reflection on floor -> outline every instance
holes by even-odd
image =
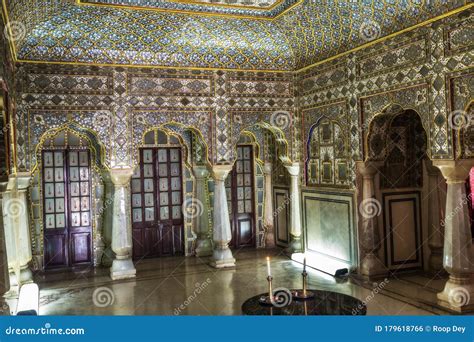
[[[207,265],[208,260],[191,257],[181,257],[165,258],[141,261],[137,266],[137,278],[133,280],[112,282],[108,275],[108,269],[101,269],[89,272],[77,273],[49,273],[45,275],[37,275],[36,279],[41,289],[40,315],[222,315],[241,315],[241,304],[248,298],[266,291],[266,269],[265,256],[272,255],[272,270],[275,287],[301,288],[301,265],[288,259],[278,250],[246,250],[235,253],[237,264],[236,269],[216,270]],[[403,300],[392,298],[355,284],[349,280],[339,281],[321,272],[309,269],[309,287],[339,292],[351,295],[367,302],[369,315],[429,315],[433,313],[410,304]]]
[[[418,272],[416,273],[409,273],[393,275],[388,280],[380,293],[395,299],[399,299],[403,301],[414,305],[418,307],[432,312],[438,314],[448,314],[453,313],[439,306],[437,302],[437,294],[443,290],[445,284],[448,279],[447,275],[440,277],[434,277]],[[358,284],[370,289],[373,285],[371,283],[363,282],[357,282]]]

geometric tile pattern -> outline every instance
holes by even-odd
[[[105,163],[110,167],[118,167],[136,164],[137,149],[145,129],[163,125],[181,135],[185,133],[185,127],[198,134],[209,154],[209,160],[213,163],[228,163],[234,160],[233,145],[242,130],[255,124],[254,115],[262,110],[267,114],[262,118],[269,126],[273,112],[291,111],[295,103],[291,75],[276,73],[246,73],[243,77],[234,72],[220,71],[209,71],[169,70],[111,67],[73,66],[50,66],[31,64],[21,64],[16,72],[18,88],[17,112],[21,125],[17,125],[18,163],[20,170],[30,170],[35,164],[35,153],[28,141],[37,141],[47,129],[74,122],[94,132],[105,147],[106,153]],[[245,112],[250,120],[246,126],[238,130],[229,121],[236,110]],[[244,94],[235,93],[233,85],[239,82],[246,82],[248,89]],[[291,142],[291,128],[287,127],[282,138]],[[34,118],[41,120],[35,123]]]
[[[468,35],[463,28],[471,26],[474,17],[471,9],[400,35],[369,47],[306,70],[297,74],[297,87],[299,95],[296,100],[299,113],[306,120],[306,111],[312,108],[328,106],[343,101],[347,106],[347,121],[350,125],[350,148],[353,160],[361,160],[367,157],[363,147],[366,140],[371,120],[392,106],[398,105],[406,109],[416,110],[420,116],[428,138],[428,155],[433,159],[448,159],[454,157],[454,145],[452,128],[448,125],[448,117],[452,111],[459,109],[464,110],[474,96],[474,90],[471,86],[473,78],[474,56]],[[445,40],[455,35],[463,36],[466,40],[457,37],[456,43]],[[307,137],[310,129],[307,124],[303,124],[303,136]],[[308,138],[302,138],[304,143]]]
[[[406,0],[354,1],[305,0],[273,20],[262,20],[258,18],[238,18],[225,15],[192,15],[185,11],[170,12],[158,10],[142,10],[117,6],[80,5],[72,0],[37,0],[33,4],[28,0],[7,0],[7,7],[10,20],[25,24],[27,35],[16,40],[17,57],[24,60],[174,67],[188,67],[253,70],[297,70],[360,45],[379,36],[385,36],[447,12],[465,4],[462,0],[411,1],[408,5]],[[452,49],[463,49],[463,37],[469,37],[469,30],[458,28],[450,33]]]
[[[170,1],[166,0],[159,1],[153,0],[79,0],[79,3],[87,4],[89,3],[94,4],[130,6],[152,9],[158,9],[172,11],[182,11],[202,13],[224,14],[238,16],[247,16],[265,18],[271,18],[281,13],[293,5],[299,0],[270,0],[266,1],[248,0],[236,0],[232,1],[226,0],[214,0],[210,2],[202,0],[194,0],[193,2],[181,0]]]

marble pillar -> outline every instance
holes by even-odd
[[[271,248],[275,247],[274,222],[273,196],[272,185],[272,164],[269,162],[265,162],[263,170],[265,179],[264,190],[264,218],[265,240],[265,248]]]
[[[130,185],[131,177],[133,173],[133,169],[114,169],[110,171],[110,178],[114,186],[113,206],[112,229],[112,237],[111,246],[112,250],[115,254],[115,258],[110,269],[110,275],[113,280],[132,278],[136,276],[136,271],[132,259],[132,232],[130,208]]]
[[[217,165],[212,168],[212,174],[215,184],[214,194],[213,219],[213,237],[214,243],[213,260],[210,265],[216,268],[235,267],[235,260],[228,245],[232,238],[227,198],[226,197],[225,180],[229,173],[232,169],[232,165]]]
[[[110,267],[112,263],[115,258],[115,254],[112,250],[112,231],[114,203],[114,185],[111,179],[111,175],[108,171],[104,171],[101,176],[104,184],[105,191],[102,214],[103,218],[103,236],[105,247],[101,262],[102,266]]]
[[[431,160],[427,159],[425,162],[428,178],[428,244],[430,249],[430,253],[428,265],[428,270],[432,275],[440,276],[445,273],[443,266],[443,229],[441,219],[439,187],[440,187],[440,172],[438,168],[434,166]]]
[[[287,249],[286,248],[286,253],[290,254],[295,253],[300,253],[303,251],[302,238],[301,208],[301,200],[300,193],[301,195],[300,182],[300,165],[297,163],[285,166],[289,173],[291,177],[290,198],[291,198],[290,207],[290,243]]]
[[[10,315],[10,309],[8,304],[4,298],[5,294],[9,291],[10,287],[10,282],[7,255],[5,239],[5,228],[3,215],[0,215],[0,316],[6,315]],[[0,209],[3,213],[3,200],[1,200],[3,198],[3,194],[7,187],[8,183],[1,183],[0,185]]]
[[[31,177],[29,173],[20,173],[9,178],[7,188],[3,196],[3,210],[5,233],[5,239],[10,277],[10,290],[7,295],[9,297],[18,297],[19,287],[23,284],[33,282],[33,275],[29,267],[32,257],[31,241],[30,236],[27,191]]]
[[[447,183],[447,188],[446,209],[444,223],[444,242],[443,265],[446,270],[449,274],[449,279],[446,283],[443,291],[438,294],[438,303],[442,306],[454,311],[461,312],[474,311],[474,261],[471,228],[471,224],[468,209],[469,201],[467,197],[465,184],[469,174],[470,169],[474,166],[474,159],[467,160],[447,161],[434,161],[433,164],[440,169]]]
[[[375,177],[382,163],[378,162],[357,162],[357,168],[362,178],[362,200],[358,207],[361,221],[361,226],[359,238],[360,242],[362,260],[360,266],[360,273],[364,276],[369,278],[383,276],[388,272],[384,264],[379,258],[378,254],[381,244],[380,234],[378,224],[378,217],[382,210],[382,205],[375,197]]]
[[[197,211],[194,217],[193,216],[195,231],[197,236],[195,254],[198,257],[212,256],[213,252],[212,243],[210,237],[209,216],[209,212],[207,196],[207,185],[209,172],[206,166],[194,166],[193,171],[196,183],[196,189],[195,198]]]

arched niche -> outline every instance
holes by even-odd
[[[33,168],[31,173],[30,188],[29,194],[30,198],[30,220],[31,242],[33,258],[33,269],[43,269],[44,256],[45,250],[44,244],[45,234],[45,221],[44,223],[45,211],[44,205],[45,199],[45,190],[43,186],[43,161],[42,154],[44,150],[88,149],[90,157],[90,179],[91,185],[90,200],[90,212],[91,216],[90,220],[92,229],[91,248],[91,265],[96,266],[100,265],[104,248],[103,237],[104,209],[108,204],[105,203],[105,188],[103,174],[108,168],[104,161],[105,157],[105,148],[94,133],[88,129],[73,122],[69,122],[65,124],[47,131],[39,138],[39,142],[35,150],[35,157],[36,163]]]
[[[306,144],[306,182],[308,186],[324,185],[327,186],[340,186],[349,187],[352,180],[350,175],[349,168],[351,162],[349,146],[349,138],[346,130],[344,126],[339,120],[335,120],[325,116],[323,116],[310,128],[308,140]]]

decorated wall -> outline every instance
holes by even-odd
[[[355,162],[371,159],[384,148],[389,135],[384,126],[379,124],[384,117],[391,117],[396,111],[414,110],[419,117],[422,127],[412,128],[426,134],[427,141],[412,141],[408,147],[397,149],[407,161],[427,154],[432,159],[451,159],[461,157],[472,157],[472,126],[466,128],[462,123],[472,115],[472,104],[474,93],[473,14],[467,10],[458,14],[412,30],[368,47],[315,66],[297,73],[297,114],[301,119],[301,151],[306,170],[304,196],[315,196],[314,192],[319,193],[319,201],[326,200],[328,204],[337,202],[341,194],[356,195],[356,170]],[[318,223],[310,221],[312,208],[304,201],[303,205],[304,227],[307,236],[313,236]],[[347,235],[348,225],[341,225],[340,221],[327,216],[324,221],[334,222],[325,229],[332,230],[334,236]],[[331,233],[320,238],[328,240],[326,245],[333,244]],[[328,189],[338,190],[338,194],[328,195]],[[407,180],[406,184],[422,182],[418,179]],[[353,216],[345,220],[353,223]],[[353,211],[347,211],[348,215],[354,215]],[[339,248],[347,249],[342,243]],[[392,159],[401,159],[392,155]]]

